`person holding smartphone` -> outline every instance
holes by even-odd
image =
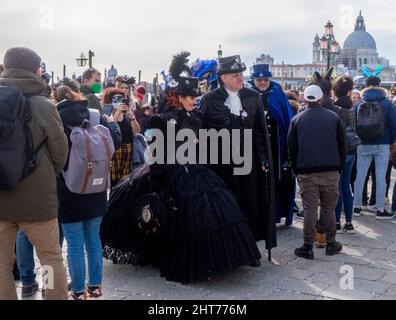
[[[120,180],[125,176],[129,175],[131,171],[131,167],[133,146],[134,134],[140,132],[140,127],[137,121],[134,113],[130,106],[130,101],[128,95],[124,90],[116,88],[109,88],[104,91],[103,98],[103,102],[106,106],[111,105],[111,114],[113,117],[115,122],[119,124],[121,130],[122,140],[121,148],[116,151],[113,158],[111,173],[111,188],[115,187]]]

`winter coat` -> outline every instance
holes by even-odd
[[[5,221],[28,222],[44,221],[57,218],[58,214],[58,202],[56,176],[60,173],[63,168],[66,161],[68,152],[67,141],[58,112],[54,104],[47,98],[43,94],[46,88],[46,82],[38,76],[27,71],[15,69],[8,69],[1,74],[0,81],[0,85],[5,86],[17,86],[25,95],[35,95],[29,99],[32,115],[32,119],[29,123],[29,128],[32,134],[34,149],[48,137],[48,139],[43,149],[38,153],[39,164],[36,170],[19,184],[14,192],[0,191],[0,220]]]
[[[344,123],[346,127],[351,126],[355,131],[356,129],[356,115],[355,110],[353,107],[353,103],[350,97],[348,96],[344,96],[335,101],[334,104],[338,109],[338,113],[341,119]]]
[[[248,219],[250,227],[257,240],[266,240],[266,248],[269,250],[276,247],[276,223],[275,200],[275,181],[272,154],[267,125],[264,112],[259,93],[253,90],[245,88],[239,91],[239,95],[243,110],[243,114],[237,116],[231,113],[229,109],[225,104],[228,97],[228,93],[222,86],[203,96],[201,102],[201,110],[203,114],[204,128],[209,129],[221,130],[224,129],[230,132],[234,129],[241,130],[241,136],[246,128],[253,131],[253,149],[252,170],[249,175],[243,176],[234,175],[233,169],[239,166],[232,161],[231,165],[223,164],[221,158],[223,144],[219,143],[218,153],[220,165],[214,165],[208,166],[214,171],[225,181],[229,188],[233,191],[242,210]],[[268,174],[264,173],[261,166],[268,164],[269,170]],[[239,141],[241,149],[244,149],[243,140]]]
[[[293,169],[296,174],[305,174],[325,172],[340,171],[345,163],[346,157],[346,132],[344,123],[336,114],[320,106],[310,106],[304,111],[293,118],[288,135],[288,145]]]
[[[107,211],[107,192],[83,195],[72,193],[67,187],[64,179],[61,174],[58,179],[59,205],[59,223],[74,223],[88,220],[103,216]],[[88,120],[89,116],[88,101],[74,102],[65,100],[59,103],[57,106],[60,116],[65,128],[65,133],[68,139],[69,147],[69,151],[72,145],[70,138],[71,131],[71,127],[80,127],[84,120]],[[109,128],[116,149],[120,147],[121,143],[121,133],[118,124],[114,123],[107,124],[101,116],[101,124]],[[68,160],[65,166],[66,171],[68,168]]]
[[[384,126],[385,132],[383,138],[377,141],[371,142],[362,141],[362,144],[367,145],[390,145],[394,143],[396,139],[396,111],[392,103],[388,98],[388,94],[386,90],[380,87],[371,87],[364,89],[361,93],[362,101],[357,107],[357,113],[361,105],[365,102],[378,102],[382,105],[384,113]]]

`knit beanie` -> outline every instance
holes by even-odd
[[[34,73],[40,68],[41,58],[36,52],[31,49],[23,47],[14,47],[16,48],[11,48],[6,51],[4,58],[4,69],[19,69],[27,71]]]

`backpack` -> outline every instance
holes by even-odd
[[[72,193],[81,194],[92,194],[106,192],[109,186],[110,174],[113,156],[115,151],[113,141],[109,129],[99,124],[100,120],[99,111],[90,109],[90,120],[85,120],[80,127],[73,127],[70,135],[71,145],[68,168],[62,172],[67,187]]]
[[[33,139],[28,124],[32,119],[29,98],[34,95],[24,96],[19,88],[11,86],[0,86],[0,191],[13,191],[21,181],[34,172],[37,168],[39,163],[38,158],[38,154],[47,142],[48,136],[34,150]]]
[[[365,142],[375,142],[383,138],[385,133],[384,114],[383,108],[380,102],[363,102],[360,106],[358,110],[357,117],[357,133],[360,138]]]

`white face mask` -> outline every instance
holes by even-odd
[[[119,109],[122,103],[112,103],[114,109]]]

